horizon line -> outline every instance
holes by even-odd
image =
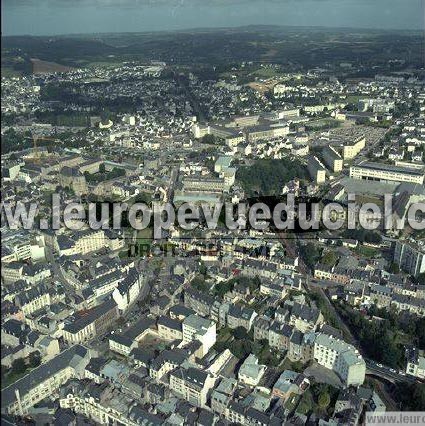
[[[84,33],[78,32],[74,33],[36,34],[25,33],[19,34],[7,34],[1,33],[1,38],[24,37],[42,38],[47,37],[91,36],[95,35],[100,36],[105,35],[145,35],[154,34],[195,32],[206,31],[211,32],[223,30],[237,30],[261,28],[266,29],[283,29],[318,30],[355,31],[388,32],[386,33],[397,32],[411,33],[420,32],[425,33],[425,28],[386,28],[364,27],[327,26],[288,25],[264,24],[246,24],[248,25],[226,26],[222,27],[218,26],[192,27],[177,29],[169,29],[145,31],[117,31]]]

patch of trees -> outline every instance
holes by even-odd
[[[423,411],[425,408],[425,386],[422,384],[416,383],[408,385],[404,383],[398,383],[394,392],[395,397],[400,401],[401,406],[401,410],[406,411]]]
[[[35,113],[38,122],[47,123],[58,126],[67,126],[86,127],[90,124],[90,119],[88,114],[79,112],[64,112],[58,113],[50,111],[39,111]]]
[[[125,176],[125,170],[121,168],[115,167],[109,172],[105,172],[103,173],[99,171],[99,173],[91,174],[87,172],[84,173],[87,182],[90,183],[95,183],[93,184],[107,180],[114,179]]]
[[[329,250],[322,256],[321,263],[330,267],[334,266],[338,260],[338,256],[335,251],[331,250]]]
[[[396,342],[394,330],[388,321],[380,321],[368,320],[363,314],[348,307],[343,307],[343,305],[336,305],[341,315],[353,334],[356,336],[367,357],[393,368],[403,367],[405,362],[404,357],[404,348],[402,344]]]
[[[236,179],[243,187],[248,194],[252,194],[257,193],[261,195],[277,195],[281,194],[283,186],[292,179],[296,178],[305,179],[307,176],[305,167],[297,160],[281,159],[262,159],[255,161],[253,165],[240,167],[237,172]]]
[[[417,279],[417,283],[420,285],[425,285],[425,273],[422,273],[418,275]]]
[[[224,281],[216,284],[214,288],[214,294],[221,298],[228,292],[233,291],[235,284],[239,284],[249,289],[251,293],[258,289],[260,286],[260,281],[258,277],[251,278],[244,276],[238,276],[240,277],[233,278],[227,281]]]
[[[370,315],[379,317],[387,320],[391,329],[394,330],[398,330],[403,333],[409,335],[411,338],[411,342],[415,344],[420,349],[425,349],[425,317],[419,317],[413,314],[407,312],[401,313],[393,309],[379,308],[373,305],[369,310]]]
[[[372,244],[379,244],[382,242],[382,238],[380,234],[379,233],[363,229],[346,229],[342,235],[346,238],[358,240],[360,242],[364,243],[364,242]]]
[[[319,260],[321,255],[320,250],[314,243],[308,243],[305,245],[301,245],[300,248],[300,253],[302,256],[307,267],[313,270],[316,264]]]
[[[210,134],[205,134],[201,139],[201,143],[206,144],[214,145],[217,144],[218,140],[217,139],[214,135]]]
[[[31,134],[20,134],[16,132],[13,128],[9,128],[2,136],[1,140],[1,144],[2,152],[5,154],[10,152],[24,150],[32,147],[33,145]]]
[[[201,274],[198,274],[198,275],[194,277],[190,284],[192,287],[201,292],[205,293],[209,293],[210,286],[205,280],[205,276]]]

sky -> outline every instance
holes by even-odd
[[[425,11],[425,0],[2,0],[2,35],[57,35],[90,33],[162,31],[213,27],[236,27],[248,25],[274,25],[336,27],[390,29],[424,29]]]

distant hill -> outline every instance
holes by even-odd
[[[128,33],[119,33],[44,37],[24,36],[2,37],[2,66],[28,73],[31,68],[30,58],[34,58],[68,67],[84,67],[99,63],[118,63],[126,61],[141,61],[158,60],[179,65],[190,65],[194,63],[203,65],[226,66],[243,62],[264,63],[272,63],[305,68],[325,67],[331,64],[337,65],[341,63],[350,62],[367,70],[376,65],[386,67],[391,59],[396,58],[403,61],[405,68],[421,68],[423,64],[423,33],[403,31],[393,32],[387,31],[264,26],[264,27],[253,26],[244,28],[198,29],[172,32]]]

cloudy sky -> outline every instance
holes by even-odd
[[[2,21],[3,35],[47,35],[81,33],[114,32],[134,32],[183,29],[206,27],[232,27],[255,24],[337,27],[392,29],[424,29],[425,0],[2,0]]]

